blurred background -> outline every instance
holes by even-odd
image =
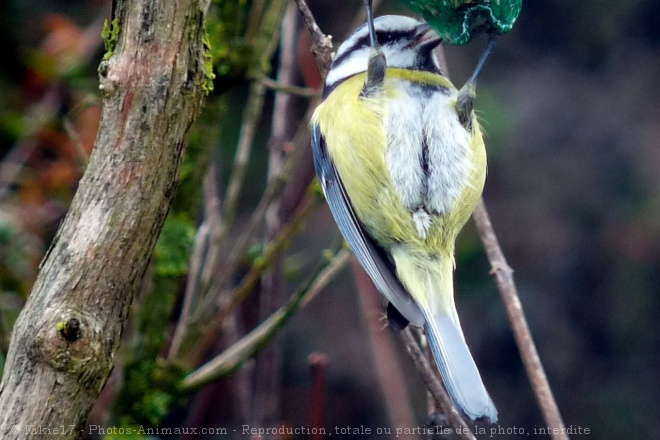
[[[653,0],[526,1],[514,30],[501,39],[480,80],[477,109],[485,131],[490,166],[484,196],[505,255],[514,271],[525,312],[566,426],[590,430],[590,439],[660,438],[660,223],[660,3]],[[104,424],[141,423],[164,426],[253,426],[259,399],[254,397],[259,370],[275,376],[277,393],[265,405],[276,425],[309,426],[313,399],[309,354],[321,351],[328,359],[323,425],[337,438],[374,438],[370,435],[336,433],[334,427],[392,427],[375,366],[374,346],[362,300],[355,290],[355,272],[349,265],[314,301],[295,315],[272,345],[270,371],[249,360],[240,372],[189,396],[165,399],[153,419],[129,416],[136,411],[125,394],[137,339],[155,349],[146,352],[154,363],[167,343],[180,313],[189,257],[202,208],[201,178],[208,163],[217,163],[220,189],[229,181],[254,65],[241,65],[238,56],[249,49],[251,7],[260,2],[222,0],[212,4],[209,29],[216,66],[216,88],[194,132],[173,211],[178,219],[166,229],[175,245],[158,244],[152,283],[145,283],[145,296],[136,302],[143,316],[153,294],[169,300],[157,337],[140,327],[142,320],[129,325],[123,355],[91,420]],[[101,108],[96,69],[104,51],[100,36],[104,19],[110,17],[111,5],[102,0],[8,1],[0,3],[0,300],[3,361],[11,327],[37,275],[38,266],[72,198],[94,142]],[[545,426],[525,374],[490,269],[473,224],[468,223],[457,244],[456,290],[458,307],[466,337],[499,411],[501,428],[522,428],[528,438],[548,438],[534,430]],[[304,227],[277,261],[284,298],[289,295],[339,236],[326,206],[319,206],[304,220]],[[235,230],[240,232],[261,197],[272,162],[274,91],[267,89],[235,217]],[[338,45],[351,31],[363,3],[359,0],[308,0],[321,28]],[[395,339],[383,329],[404,376],[414,426],[427,424],[426,394],[422,383]],[[481,38],[466,46],[445,48],[452,81],[460,86],[471,73],[485,42]],[[307,51],[307,30],[297,32],[296,66],[289,83],[318,88],[317,66]],[[235,317],[241,335],[257,323],[264,300],[252,295]],[[293,97],[287,115],[294,129],[303,121],[309,97]],[[395,0],[380,2],[377,13],[413,14]],[[276,51],[273,58],[259,61],[272,79],[283,60]],[[145,389],[154,381],[153,369],[142,379]],[[264,229],[253,241],[257,253]],[[299,167],[311,170],[308,155]],[[216,41],[219,35],[231,35],[229,41]],[[499,438],[517,438],[521,435],[501,434]],[[291,141],[293,129],[282,134]]]

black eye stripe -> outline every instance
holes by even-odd
[[[410,29],[408,30],[390,30],[386,31],[380,30],[376,30],[376,37],[380,45],[389,45],[399,40],[413,40],[416,34],[414,29]],[[370,39],[368,33],[358,39],[349,50],[346,51],[334,59],[333,64],[333,68],[339,65],[354,52],[370,46]]]
[[[394,42],[398,40],[413,40],[415,36],[416,32],[414,29],[408,29],[410,30],[380,31],[376,32],[378,42],[382,45],[386,45]]]

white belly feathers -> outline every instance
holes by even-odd
[[[456,93],[443,88],[416,84],[406,81],[396,80],[396,86],[400,93],[388,103],[389,109],[385,119],[385,127],[388,145],[386,155],[386,160],[393,184],[403,206],[410,212],[419,236],[425,238],[433,217],[447,213],[470,180],[471,162],[470,135],[460,123],[455,110]]]

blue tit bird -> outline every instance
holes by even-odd
[[[404,16],[383,16],[372,20],[370,15],[368,24],[362,25],[339,48],[325,81],[323,100],[312,117],[312,142],[314,165],[329,206],[339,228],[357,258],[388,303],[387,313],[391,326],[400,329],[409,324],[424,327],[444,384],[454,404],[473,420],[484,419],[495,423],[497,412],[483,383],[465,340],[455,306],[453,289],[454,248],[457,235],[470,216],[482,192],[486,173],[486,153],[481,131],[472,110],[476,80],[482,61],[468,83],[459,92],[442,73],[434,53],[441,40],[425,23]]]

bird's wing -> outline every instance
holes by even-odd
[[[413,325],[420,326],[424,324],[424,318],[420,309],[410,295],[403,287],[393,272],[393,267],[383,256],[383,251],[373,240],[364,229],[353,209],[343,184],[333,163],[330,158],[319,125],[314,125],[312,132],[312,144],[314,160],[314,165],[327,201],[334,218],[342,234],[348,243],[359,262],[367,272],[377,288],[398,311]]]

